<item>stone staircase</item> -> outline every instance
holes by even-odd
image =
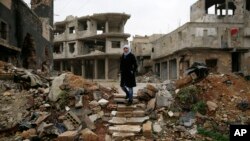
[[[114,100],[117,104],[117,106],[116,111],[112,111],[111,113],[112,117],[109,121],[110,125],[108,129],[112,136],[112,141],[121,141],[125,139],[134,140],[134,136],[141,135],[142,126],[145,121],[149,119],[149,117],[145,115],[145,105],[139,104],[137,103],[139,102],[136,95],[134,95],[133,102],[133,104],[129,106],[126,105],[127,101],[125,98],[125,95],[119,94],[115,95],[114,96]]]

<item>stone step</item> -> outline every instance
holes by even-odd
[[[114,94],[114,98],[125,98],[126,95],[124,94]],[[137,98],[137,95],[135,94],[134,93],[133,98]]]
[[[114,133],[114,132],[129,133],[139,133],[141,130],[141,126],[137,125],[116,125],[112,126],[109,126],[109,132]]]
[[[129,101],[127,99],[121,98],[114,98],[114,102],[117,103],[127,103]],[[137,104],[139,102],[137,98],[136,100],[134,97],[133,102],[133,104]]]
[[[135,136],[135,133],[126,133],[118,132],[114,132],[112,135],[112,140],[116,141],[120,141],[126,139],[126,138],[130,138]]]
[[[147,116],[143,117],[132,117],[128,118],[124,117],[113,117],[110,121],[109,119],[109,123],[114,124],[133,124],[133,125],[137,124],[141,124],[145,121],[149,119],[149,117]]]
[[[112,111],[112,113],[116,113],[112,116],[121,117],[144,117],[145,115],[145,111],[140,110],[137,110],[133,111]]]
[[[137,106],[133,104],[129,106],[128,106],[125,104],[117,104],[117,111],[133,111],[137,109]]]

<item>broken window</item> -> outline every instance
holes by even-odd
[[[175,59],[173,59],[169,61],[169,78],[172,79],[177,79],[177,60]]]
[[[120,41],[112,41],[112,48],[120,48],[120,45],[121,47]]]
[[[72,34],[76,33],[75,32],[75,27],[70,27],[69,29],[69,33]]]
[[[55,53],[59,54],[63,52],[63,43],[59,43],[61,44],[54,44],[53,51],[53,53]]]
[[[206,62],[207,67],[208,67],[210,72],[215,72],[213,73],[217,72],[217,59],[207,59]]]
[[[97,34],[101,34],[105,32],[105,23],[98,23],[97,26]]]
[[[1,22],[0,29],[0,38],[1,38],[5,40],[7,40],[7,24],[3,22]]]
[[[156,63],[155,66],[155,72],[157,76],[160,76],[160,63]]]
[[[231,2],[226,3],[226,0],[220,0],[212,1],[207,0],[206,3],[206,12],[207,14],[211,14],[221,16],[230,15],[234,15],[234,14],[236,7],[234,4],[235,3],[231,1]]]
[[[69,44],[69,49],[70,53],[74,53],[75,51],[75,43],[69,43],[68,46]]]
[[[87,21],[79,21],[78,24],[78,30],[81,31],[87,30],[88,25],[87,27]]]
[[[154,52],[154,48],[152,48],[152,54]]]
[[[246,10],[250,11],[250,1],[248,0],[246,0]]]

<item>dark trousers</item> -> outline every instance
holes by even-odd
[[[129,101],[133,101],[133,87],[128,87],[124,86],[122,87],[121,87],[124,92],[126,93],[126,97],[130,98],[129,99]]]

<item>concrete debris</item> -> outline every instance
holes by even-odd
[[[70,73],[63,73],[53,78],[45,78],[39,75],[35,75],[38,80],[42,80],[40,84],[25,82],[25,79],[14,82],[14,77],[8,76],[4,76],[5,80],[0,80],[0,112],[2,113],[0,117],[0,131],[1,135],[0,140],[58,140],[128,140],[152,140],[156,139],[169,140],[205,140],[214,138],[200,134],[200,129],[204,130],[215,131],[218,133],[227,135],[229,130],[229,124],[234,123],[248,124],[250,119],[249,100],[249,91],[250,87],[249,82],[243,77],[233,74],[210,74],[206,76],[206,79],[202,79],[194,83],[190,82],[177,88],[177,82],[168,80],[158,84],[153,83],[149,84],[138,84],[134,97],[135,102],[129,106],[126,105],[125,95],[112,85],[112,87],[91,82]],[[14,74],[14,72],[10,69],[2,72]],[[182,107],[190,100],[193,101],[188,104],[189,108]],[[185,91],[188,87],[196,88],[189,91]],[[195,100],[190,97],[195,92]],[[27,71],[20,69],[16,69],[23,73]]]

